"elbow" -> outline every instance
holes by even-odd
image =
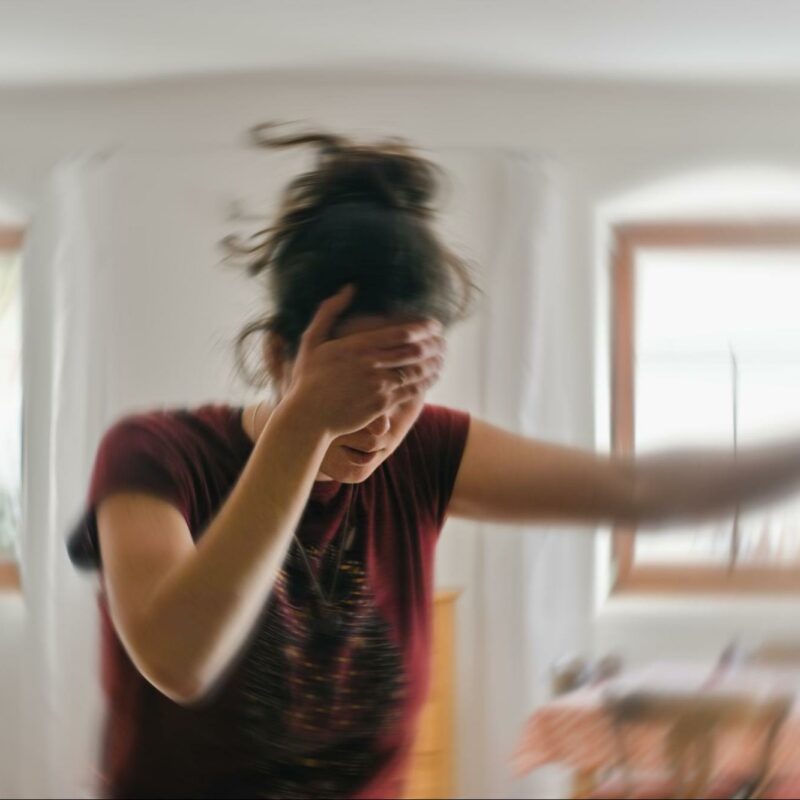
[[[177,704],[187,706],[193,705],[203,700],[212,688],[212,681],[205,676],[206,671],[196,665],[170,658],[162,650],[144,646],[140,640],[136,645],[129,641],[126,648],[133,664],[142,676],[146,680],[159,692]]]
[[[211,686],[209,682],[203,680],[198,676],[187,670],[182,671],[157,667],[151,664],[139,667],[141,673],[148,682],[162,694],[175,703],[184,706],[192,706],[202,701],[209,693]]]
[[[178,681],[166,679],[151,679],[151,683],[164,695],[169,699],[179,705],[186,706],[191,706],[201,701],[206,696],[207,691],[199,681],[185,680]]]
[[[196,652],[184,642],[177,641],[177,637],[147,618],[142,618],[134,624],[130,622],[120,635],[124,647],[133,665],[144,679],[168,699],[182,706],[190,706],[203,701],[214,687],[215,675],[209,655]]]

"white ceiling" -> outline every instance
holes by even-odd
[[[482,74],[488,76],[549,76],[632,80],[737,81],[800,80],[800,0],[461,0],[105,0],[0,0],[0,84],[98,83],[239,72],[288,71],[390,73],[416,75]]]

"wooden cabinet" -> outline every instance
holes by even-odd
[[[416,799],[450,798],[455,794],[454,777],[454,712],[455,652],[454,648],[456,591],[443,591],[436,594],[434,608],[431,685],[429,696],[421,714],[406,789],[405,798]]]

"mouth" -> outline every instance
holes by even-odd
[[[350,461],[358,465],[364,465],[369,463],[375,459],[384,450],[381,449],[370,451],[361,450],[344,445],[340,445]]]

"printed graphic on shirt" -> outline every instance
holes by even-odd
[[[277,579],[265,615],[236,676],[237,693],[241,702],[239,724],[246,747],[255,757],[248,767],[249,777],[239,776],[266,797],[346,797],[380,769],[393,749],[381,749],[381,741],[392,741],[392,731],[400,724],[404,690],[402,658],[385,622],[377,615],[375,599],[367,580],[363,560],[350,555],[343,557],[336,582],[335,607],[340,623],[322,625],[318,597],[299,548],[295,541]],[[305,551],[326,595],[336,568],[334,555],[307,547]]]

